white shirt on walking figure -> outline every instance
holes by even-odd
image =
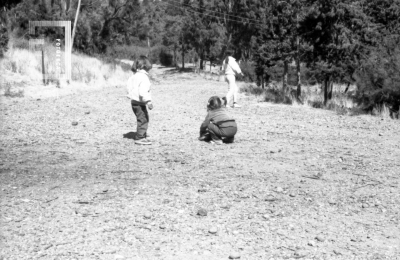
[[[228,56],[228,61],[227,63],[225,58],[224,60],[222,66],[224,70],[225,75],[231,75],[242,74],[242,72],[239,65],[236,61],[236,59],[230,56]]]
[[[226,96],[227,107],[236,108],[240,108],[241,106],[237,103],[239,98],[238,95],[239,88],[236,84],[236,74],[243,75],[239,65],[236,61],[232,56],[227,56],[227,57],[223,62],[223,67],[225,75],[226,81],[228,84],[228,92]]]

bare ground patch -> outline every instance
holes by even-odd
[[[125,134],[135,131],[136,123],[128,100],[124,98],[125,88],[112,86],[76,94],[37,100],[13,99],[1,104],[0,196],[1,209],[0,256],[4,259],[225,259],[238,253],[241,259],[396,259],[400,254],[399,206],[400,127],[396,121],[364,116],[339,116],[332,112],[307,108],[259,103],[252,96],[242,96],[243,109],[230,111],[238,120],[239,130],[234,144],[215,146],[197,141],[199,126],[205,115],[206,102],[210,96],[225,93],[227,86],[223,83],[184,73],[163,74],[158,70],[155,74],[158,83],[152,87],[155,109],[150,112],[150,134],[155,143],[151,147],[136,146]],[[197,215],[199,208],[207,210],[207,216]]]

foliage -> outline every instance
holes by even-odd
[[[392,117],[399,113],[400,98],[400,33],[398,29],[400,25],[400,19],[398,15],[400,11],[400,2],[393,0],[381,0],[372,2],[366,1],[364,12],[370,17],[372,22],[375,26],[377,31],[375,37],[368,40],[372,43],[370,47],[370,54],[364,57],[356,74],[356,81],[358,86],[357,97],[358,101],[364,106],[365,110],[370,111],[376,106],[387,106]]]
[[[252,62],[246,61],[242,61],[244,62],[240,62],[240,66],[241,70],[244,75],[244,77],[240,80],[243,80],[247,82],[256,82],[257,78],[257,76],[255,72],[254,64]]]
[[[159,60],[161,65],[166,66],[173,66],[173,56],[166,48],[162,48],[160,52],[159,53]]]
[[[135,59],[141,55],[147,55],[152,62],[175,66],[180,62],[184,68],[186,61],[195,62],[199,61],[201,69],[206,61],[212,64],[220,64],[227,51],[233,51],[233,56],[242,62],[242,69],[245,75],[244,80],[264,84],[271,80],[281,80],[285,89],[285,85],[300,85],[299,69],[303,83],[324,83],[324,104],[332,97],[332,82],[343,83],[356,83],[361,103],[368,107],[368,102],[363,103],[363,97],[369,100],[378,100],[371,96],[379,90],[394,94],[399,91],[400,59],[399,49],[400,5],[399,0],[379,0],[375,1],[361,0],[222,0],[112,0],[100,3],[96,0],[83,0],[74,41],[75,50],[92,55],[111,56],[115,59]],[[74,20],[78,1],[66,0],[30,0],[14,1],[2,1],[2,6],[8,8],[9,28],[16,45],[27,43],[17,38],[28,39],[27,34],[29,20]],[[3,31],[0,46],[4,50],[7,41],[5,31]],[[56,32],[51,28],[40,31],[50,36]],[[293,66],[294,61],[298,67]]]
[[[1,59],[6,51],[7,51],[8,47],[8,40],[9,42],[8,32],[6,27],[0,27],[0,57]]]

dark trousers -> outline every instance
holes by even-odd
[[[141,139],[146,138],[147,128],[148,130],[149,117],[146,105],[139,105],[133,102],[130,104],[132,105],[132,109],[137,119],[137,130],[135,138],[137,140]]]
[[[207,128],[208,129],[202,130],[200,131],[200,135],[210,134],[211,139],[217,141],[215,140],[220,140],[223,138],[230,138],[234,137],[237,132],[237,126],[226,126],[228,127],[222,126],[218,126],[210,122],[210,123]]]

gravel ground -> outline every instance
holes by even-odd
[[[340,116],[330,111],[258,102],[255,96],[241,96],[242,109],[229,110],[240,126],[235,143],[219,146],[197,141],[199,127],[206,114],[206,102],[211,95],[223,95],[227,89],[226,83],[204,79],[189,73],[184,74],[156,68],[153,72],[160,82],[152,87],[155,109],[150,112],[149,134],[154,142],[151,146],[136,146],[131,137],[137,126],[123,86],[112,86],[63,96],[38,99],[22,98],[2,98],[0,106],[1,127],[0,170],[1,221],[0,226],[0,259],[212,259],[400,259],[400,196],[399,192],[400,154],[400,123],[396,121],[367,116]]]

